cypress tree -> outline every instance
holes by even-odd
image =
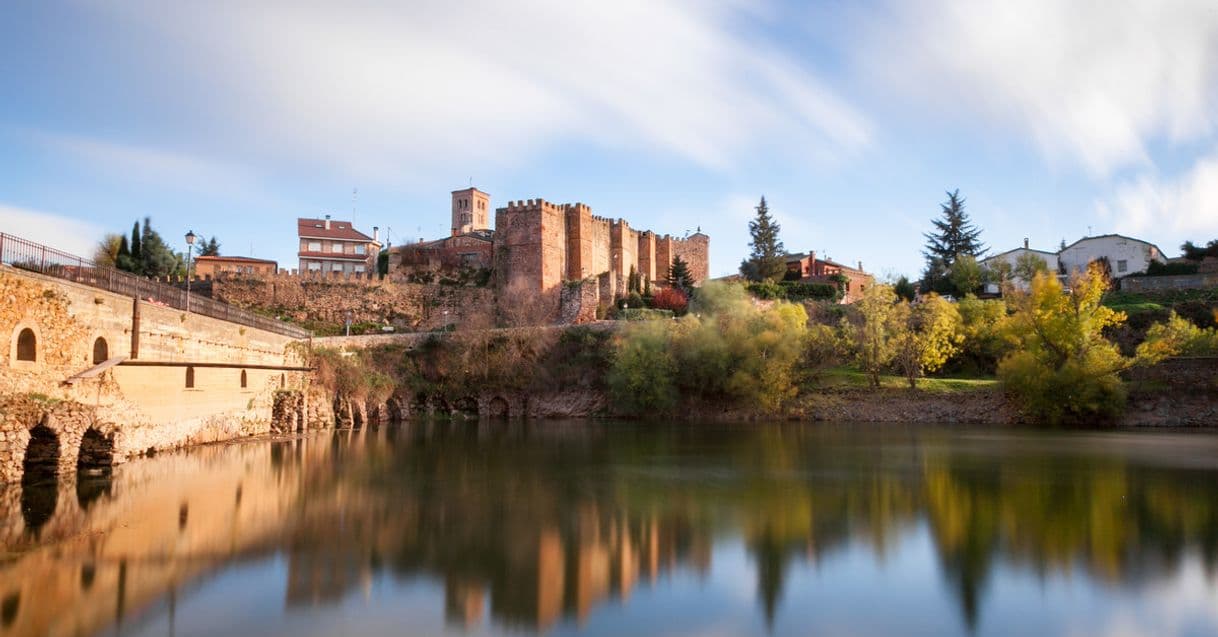
[[[131,232],[130,249],[130,255],[133,262],[139,263],[142,259],[141,234],[139,221],[137,220],[134,224]]]
[[[751,250],[749,258],[742,262],[740,269],[742,275],[753,281],[777,281],[786,274],[785,249],[778,237],[780,227],[769,214],[764,195],[756,208],[757,214],[755,219],[749,222],[749,230],[752,237],[750,244]]]

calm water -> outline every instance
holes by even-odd
[[[423,424],[211,447],[137,460],[102,476],[35,489],[1,488],[0,635],[376,635],[380,634],[727,635],[1218,635],[1218,436],[1205,434],[1035,432],[864,425],[643,426],[627,424]]]

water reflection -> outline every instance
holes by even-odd
[[[292,623],[304,615],[376,633],[375,617],[418,620],[412,602],[434,598],[439,625],[463,630],[612,633],[696,629],[709,619],[734,623],[729,632],[803,633],[816,627],[863,633],[881,606],[898,631],[922,624],[946,633],[1003,633],[1005,616],[1044,615],[1049,634],[1115,620],[1124,605],[1151,602],[1160,589],[1185,586],[1213,605],[1218,557],[1218,436],[1201,435],[1031,433],[834,426],[666,427],[614,424],[423,424],[209,448],[128,463],[100,480],[52,487],[77,492],[31,524],[23,488],[19,507],[8,506],[2,531],[8,557],[0,567],[0,613],[11,634],[89,634],[121,626],[155,635],[166,620],[181,634],[218,629],[237,633],[326,634],[320,625]],[[193,598],[231,606],[258,577],[277,581],[279,602],[226,620],[189,614]],[[1081,588],[1094,604],[1058,609],[1050,595],[1061,580]],[[1041,598],[1017,593],[1028,576],[1041,584]],[[1205,632],[1218,631],[1218,616],[1196,617]],[[658,607],[663,625],[638,619]],[[208,574],[225,573],[224,585],[209,586]],[[354,597],[366,600],[362,612],[346,603]],[[938,612],[937,595],[953,610]],[[11,488],[1,501],[15,504]]]

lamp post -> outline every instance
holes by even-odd
[[[188,232],[185,236],[185,240],[188,246],[187,272],[186,273],[187,282],[186,291],[186,312],[190,311],[191,274],[191,264],[193,253],[193,247],[196,237],[192,230],[188,230]]]

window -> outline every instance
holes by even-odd
[[[240,375],[240,388],[247,388],[247,374],[246,370],[241,370]]]
[[[359,244],[355,246],[355,254],[362,255],[366,254],[366,246],[363,244]]]
[[[343,264],[341,263],[333,263],[331,269],[335,272],[342,272],[343,270]]]
[[[312,261],[306,263],[307,270],[312,271],[320,271],[322,263],[318,262]]]
[[[195,387],[195,368],[192,366],[186,368],[185,379],[185,387],[189,389]]]
[[[1126,272],[1127,268],[1127,260],[1117,260],[1117,271],[1120,273]]]
[[[308,246],[307,250],[313,252],[322,252],[322,243],[319,241],[308,242]]]
[[[37,340],[34,331],[29,328],[23,328],[18,336],[17,345],[17,360],[33,362],[37,360]]]
[[[359,273],[361,273],[365,272],[365,266],[362,264],[356,264],[354,267],[354,272]]]
[[[339,243],[333,243],[330,250],[334,253],[339,253],[339,254],[343,253],[344,249],[343,248],[343,244]]]
[[[93,352],[92,356],[93,364],[97,365],[108,360],[108,345],[104,338],[98,337],[93,344]]]

